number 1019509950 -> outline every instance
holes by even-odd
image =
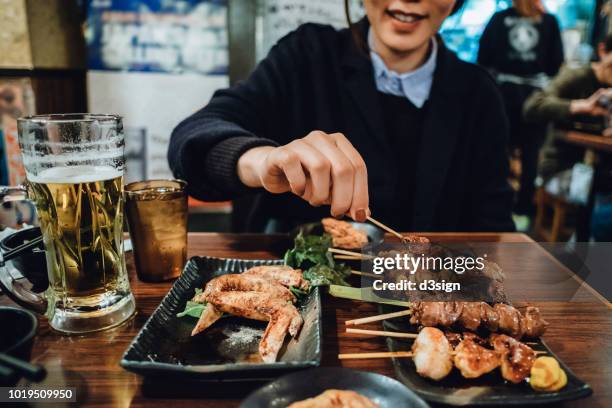
[[[35,401],[52,400],[73,402],[76,401],[76,394],[74,388],[52,389],[39,388],[21,387],[17,388],[5,387],[0,387],[0,402],[9,402],[22,401],[20,402]]]

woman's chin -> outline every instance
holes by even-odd
[[[398,34],[390,33],[392,34],[385,35],[382,39],[382,41],[387,48],[392,50],[397,53],[409,53],[416,50],[420,49],[423,45],[427,44],[429,40],[429,36],[419,35],[414,35]]]

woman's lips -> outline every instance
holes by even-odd
[[[385,14],[389,17],[392,24],[397,30],[402,31],[413,31],[418,27],[422,20],[426,19],[427,15],[420,14],[416,13],[411,13],[398,10],[386,10]]]

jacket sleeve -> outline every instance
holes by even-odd
[[[551,30],[551,43],[549,49],[549,58],[547,58],[547,63],[546,74],[551,77],[557,75],[564,61],[564,56],[563,45],[559,25],[555,16],[549,14],[549,18]]]
[[[188,193],[197,198],[211,201],[232,199],[251,190],[242,184],[237,176],[236,167],[239,157],[250,148],[266,145],[278,145],[279,141],[270,136],[275,133],[270,130],[283,114],[283,109],[289,97],[287,94],[296,65],[300,63],[300,55],[298,43],[300,34],[298,30],[281,40],[259,64],[248,79],[231,88],[217,91],[207,105],[180,123],[172,132],[168,153],[168,160],[175,177],[188,181]]]
[[[509,127],[505,113],[501,96],[493,80],[487,76],[486,80],[482,81],[481,96],[473,111],[478,115],[477,124],[475,128],[472,149],[475,153],[470,168],[469,177],[472,191],[466,209],[469,215],[467,229],[475,231],[514,231],[515,227],[511,216],[513,201],[513,191],[508,181],[509,173],[509,164],[507,148],[509,136]]]
[[[571,90],[575,81],[575,76],[572,70],[564,69],[555,77],[545,89],[535,92],[528,98],[523,107],[523,114],[526,121],[543,123],[552,121],[557,122],[567,122],[571,119],[570,106],[572,100],[564,96],[572,93]]]

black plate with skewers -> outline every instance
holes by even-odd
[[[121,367],[151,379],[174,380],[218,381],[229,383],[269,380],[291,371],[319,366],[321,358],[321,301],[318,287],[313,288],[296,306],[304,319],[304,324],[297,338],[286,340],[275,363],[263,363],[259,357],[258,346],[266,326],[266,322],[260,322],[232,316],[224,317],[205,331],[195,336],[190,335],[197,319],[189,316],[177,317],[177,313],[183,311],[188,301],[193,298],[195,292],[216,276],[227,273],[240,273],[254,266],[283,264],[281,260],[258,260],[224,259],[208,257],[194,257],[189,260],[182,274],[134,339],[121,360]]]
[[[561,367],[567,374],[568,381],[566,386],[557,392],[541,392],[533,390],[528,383],[512,384],[504,380],[501,376],[498,369],[484,376],[474,379],[466,379],[455,369],[446,377],[439,381],[430,380],[417,374],[415,364],[411,358],[394,358],[393,362],[397,378],[424,399],[431,402],[453,405],[511,405],[520,406],[538,404],[551,404],[586,397],[592,393],[590,386],[579,379],[548,347],[541,339],[530,339],[529,346],[536,351],[542,351],[558,360]],[[383,321],[383,326],[385,331],[396,331],[417,333],[417,328],[410,324],[407,316]],[[387,346],[390,351],[410,351],[413,343],[412,339],[387,338]],[[404,310],[395,306],[381,305],[379,308],[381,313],[387,313]]]

